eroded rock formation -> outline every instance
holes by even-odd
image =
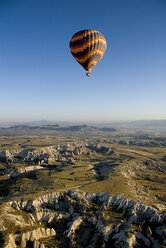
[[[113,247],[118,248],[136,247],[134,248],[150,247],[157,248],[166,246],[166,214],[159,213],[163,207],[154,205],[150,207],[141,202],[137,202],[125,199],[119,196],[111,196],[105,193],[95,194],[75,192],[70,190],[65,192],[57,192],[38,197],[34,200],[24,201],[14,201],[6,204],[5,212],[0,216],[0,225],[5,237],[5,243],[4,247],[31,247],[30,244],[37,248],[46,246],[42,238],[47,239],[54,236],[54,243],[58,240],[62,244],[56,247],[80,247],[96,248],[100,247],[104,248]],[[15,232],[7,233],[7,227],[5,223],[6,218],[13,224]],[[14,216],[12,220],[11,211]],[[22,219],[21,223],[20,215]],[[52,247],[47,245],[46,247]]]

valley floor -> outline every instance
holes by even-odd
[[[0,208],[1,212],[0,233],[0,247],[51,247],[133,247],[166,247],[166,240],[166,147],[166,139],[155,136],[121,136],[89,136],[72,137],[38,136],[0,136]],[[53,195],[44,202],[46,195]],[[59,228],[63,230],[62,234]],[[37,239],[33,238],[37,235]]]

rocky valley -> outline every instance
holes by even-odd
[[[0,247],[12,248],[17,247],[51,248],[58,247],[92,248],[117,247],[153,248],[166,247],[166,137],[154,135],[126,135],[116,134],[115,130],[104,130],[98,135],[79,134],[75,135],[66,134],[57,136],[45,135],[16,135],[0,136]]]

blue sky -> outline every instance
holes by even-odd
[[[75,0],[0,0],[0,121],[28,121],[41,119],[59,121],[104,121],[146,119],[166,119],[166,18],[166,0],[160,0],[87,0],[83,1]],[[95,29],[101,32],[107,40],[107,49],[103,58],[93,70],[90,78],[86,77],[84,69],[75,61],[70,52],[69,47],[69,40],[75,32],[86,28]]]

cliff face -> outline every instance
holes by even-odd
[[[34,200],[24,201],[13,201],[3,205],[3,211],[0,215],[1,239],[2,247],[10,248],[11,247],[34,247],[38,248],[43,247],[92,247],[96,248],[101,247],[105,248],[110,247],[152,247],[154,248],[166,246],[166,214],[162,213],[164,207],[160,205],[153,205],[153,207],[149,207],[141,202],[128,200],[118,196],[112,196],[105,193],[95,194],[75,192],[70,190],[62,193],[56,192],[39,197]]]

